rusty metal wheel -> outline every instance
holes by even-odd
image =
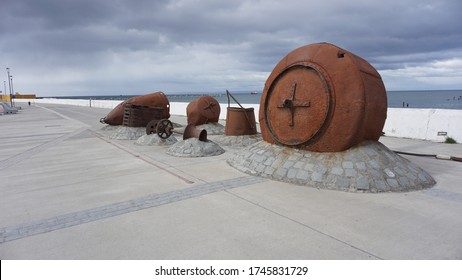
[[[146,134],[149,135],[155,133],[157,133],[157,125],[159,121],[157,120],[152,120],[147,124],[146,129]]]
[[[173,129],[174,129],[173,125],[171,121],[167,119],[161,119],[157,124],[156,130],[157,134],[160,138],[165,139],[169,138],[173,133]]]

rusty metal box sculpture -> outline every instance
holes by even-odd
[[[149,122],[153,120],[158,120],[162,119],[163,113],[163,108],[159,107],[155,107],[143,106],[131,104],[125,104],[124,109],[123,121],[122,125],[130,127],[146,127]]]
[[[378,140],[381,135],[386,118],[387,106],[387,100],[385,88],[380,75],[367,61],[350,52],[328,43],[316,43],[293,50],[278,63],[266,81],[261,100],[259,118],[263,140],[268,142],[318,152],[334,152],[343,151],[365,140]]]

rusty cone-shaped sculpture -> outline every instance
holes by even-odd
[[[381,135],[386,118],[387,106],[387,100],[385,88],[380,75],[368,62],[350,52],[328,43],[316,43],[296,49],[285,56],[275,67],[266,82],[260,104],[259,119],[263,139],[270,143],[319,152],[336,152],[343,151],[366,140],[372,140],[377,141]]]
[[[196,138],[203,142],[207,142],[207,131],[204,129],[201,130],[196,128],[197,127],[193,124],[188,124],[185,129],[183,135],[183,140],[185,140],[191,138]]]
[[[189,103],[186,109],[187,117],[188,124],[200,125],[210,123],[217,123],[219,119],[221,109],[218,101],[214,98],[210,96],[203,96],[199,98],[194,100]]]
[[[126,104],[130,104],[138,106],[142,106],[155,107],[162,108],[162,119],[168,119],[170,116],[170,106],[169,101],[166,95],[162,92],[156,92],[140,96],[133,97],[128,99],[124,101],[118,105],[105,117],[100,120],[103,124],[104,123],[111,125],[122,125],[123,123],[125,107]]]

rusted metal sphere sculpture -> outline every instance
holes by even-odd
[[[385,88],[380,75],[368,62],[352,53],[329,43],[316,43],[293,50],[278,63],[267,80],[262,95],[259,116],[260,125],[263,139],[268,142],[317,152],[336,152],[343,151],[366,140],[372,140],[377,141],[381,135],[386,118],[387,106],[387,100]]]
[[[219,119],[221,109],[219,103],[216,99],[211,96],[206,95],[192,101],[188,105],[186,109],[187,117],[188,124],[200,125],[208,123],[217,123]]]

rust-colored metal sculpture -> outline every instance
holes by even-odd
[[[227,89],[228,103],[226,120],[225,131],[225,135],[230,136],[253,135],[257,134],[256,125],[255,119],[254,108],[244,108],[235,98]],[[230,96],[239,106],[240,107],[230,107]]]
[[[278,63],[268,78],[262,95],[259,116],[260,125],[263,139],[268,142],[318,152],[336,152],[345,150],[365,140],[378,140],[381,135],[386,118],[387,106],[387,100],[385,88],[380,75],[368,62],[350,52],[328,43],[317,43],[296,49],[291,52]]]
[[[183,135],[183,140],[185,140],[191,138],[196,138],[203,142],[207,142],[207,131],[204,129],[201,130],[196,128],[197,127],[193,124],[188,124],[185,129]]]
[[[170,116],[170,106],[169,101],[166,95],[162,92],[157,92],[139,96],[133,97],[126,100],[122,102],[118,105],[105,117],[99,121],[110,125],[122,125],[125,107],[126,104],[131,104],[141,106],[158,107],[163,109],[162,118],[168,119]]]
[[[150,121],[146,127],[146,132],[149,136],[149,134],[157,133],[160,138],[165,139],[169,138],[174,132],[179,133],[181,132],[175,131],[173,124],[170,120],[166,119],[161,120],[154,120]],[[200,130],[193,124],[188,124],[185,128],[183,134],[183,140],[191,138],[196,138],[200,141],[207,142],[207,131],[204,129]]]
[[[144,127],[152,120],[158,120],[162,119],[163,115],[163,108],[157,107],[141,106],[127,103],[124,107],[123,121],[122,125],[130,127]]]
[[[214,98],[210,96],[203,96],[199,98],[194,100],[189,103],[186,109],[187,117],[188,124],[200,125],[210,123],[217,123],[219,119],[221,109],[218,101]]]

